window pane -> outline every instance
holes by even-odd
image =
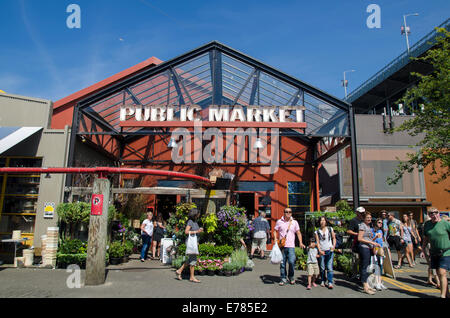
[[[242,191],[274,191],[274,182],[268,182],[248,181],[242,181],[237,183],[237,189],[235,190]]]
[[[289,194],[289,200],[288,202],[289,206],[309,206],[310,204],[310,195],[308,194]]]
[[[258,201],[259,205],[271,205],[271,197],[269,196],[260,196],[259,198],[258,196]]]
[[[291,181],[293,182],[288,182],[288,193],[309,193],[309,182],[307,181],[301,181],[299,182],[295,181]]]

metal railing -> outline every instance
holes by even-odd
[[[373,88],[409,63],[411,57],[418,57],[435,45],[437,35],[436,28],[417,42],[410,49],[409,55],[407,50],[388,64],[382,69],[359,86],[347,96],[344,100],[351,103]],[[438,26],[439,29],[443,27],[449,30],[450,28],[450,19],[448,19]]]

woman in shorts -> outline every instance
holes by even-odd
[[[414,256],[413,243],[412,230],[408,215],[403,213],[402,217],[403,239],[406,245],[405,252],[410,267],[414,267],[413,260]],[[399,263],[401,267],[401,259],[399,259]]]
[[[200,215],[199,211],[195,207],[188,213],[188,220],[187,225],[185,230],[185,234],[189,236],[192,235],[197,235],[198,239],[199,233],[203,233],[203,228],[200,228],[197,222]],[[195,271],[195,267],[197,263],[197,254],[186,254],[186,262],[175,272],[178,280],[183,280],[181,275],[186,265],[190,266],[190,281],[196,283],[201,283],[194,275]],[[188,245],[187,242],[188,238],[186,241],[186,245]]]
[[[160,256],[161,240],[164,236],[164,233],[165,227],[163,223],[162,215],[158,214],[155,222],[153,234],[152,251],[152,258],[157,260]]]

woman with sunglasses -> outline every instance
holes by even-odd
[[[375,294],[375,290],[371,288],[367,282],[369,274],[367,269],[371,261],[371,250],[375,247],[380,247],[380,245],[372,240],[373,238],[371,225],[372,219],[370,212],[365,212],[363,222],[359,225],[358,240],[359,242],[358,249],[360,260],[360,272],[361,280],[363,284],[364,292],[370,295]]]

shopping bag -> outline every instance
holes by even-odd
[[[275,243],[270,254],[271,263],[274,264],[280,264],[283,258],[282,253],[278,245],[278,244]]]
[[[195,234],[191,234],[193,235],[189,235],[186,244],[186,255],[193,254],[197,255],[199,254],[197,240],[197,235]]]

